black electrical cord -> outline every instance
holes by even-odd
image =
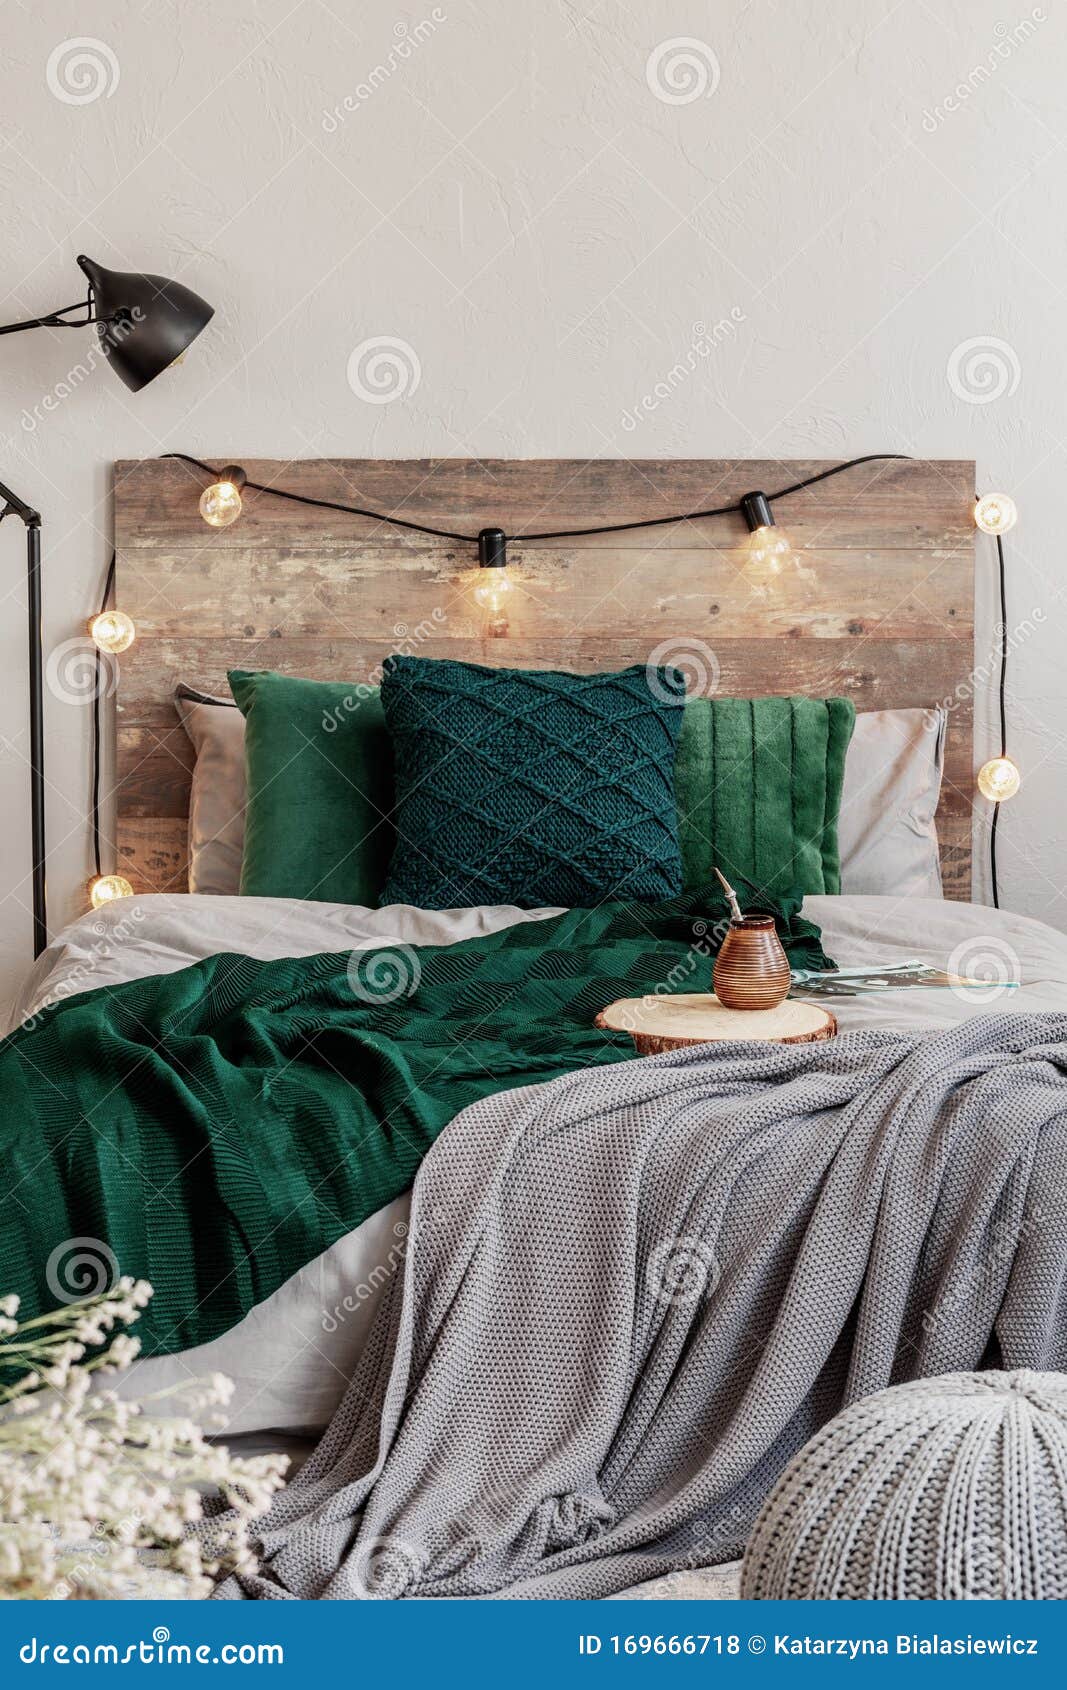
[[[392,515],[247,480],[245,486],[252,490],[317,508],[330,509],[435,537],[476,546],[480,537],[419,523]],[[639,521],[569,530],[539,531],[508,537],[517,542],[556,540],[631,531],[741,512],[740,500],[727,505]],[[99,698],[102,681],[102,654],[98,651],[93,707],[92,837],[96,875],[101,873],[99,810],[100,742]],[[842,473],[871,462],[910,461],[909,454],[877,453],[859,456],[787,485],[766,496],[773,503]],[[1001,611],[1001,635],[999,703],[1002,756],[1006,756],[1006,723],[1005,680],[1008,650],[1006,604],[1005,558],[1001,537],[997,534]],[[994,807],[990,837],[990,860],[993,906],[999,908],[996,856],[996,836],[1000,805]],[[162,457],[184,462],[214,477],[220,473],[214,466],[183,452],[168,452]],[[101,609],[107,609],[115,579],[116,557],[113,553],[107,574]]]
[[[249,489],[314,507],[336,510],[413,531],[476,546],[479,536],[437,528],[388,514],[249,481],[244,484]],[[547,531],[508,535],[508,539],[518,543],[573,538],[623,532],[730,514],[741,510],[741,501],[736,501],[723,506],[631,522],[568,530]],[[869,454],[839,464],[812,476],[788,485],[766,496],[772,503],[867,462],[910,461],[908,454]],[[189,464],[217,478],[219,470],[186,453],[171,452],[162,456]]]
[[[1000,608],[1000,646],[999,711],[1001,758],[1007,757],[1006,712],[1006,699],[1005,692],[1008,655],[1008,636],[1006,602],[1006,580],[1005,557],[1002,536],[996,534],[998,561]],[[998,800],[994,805],[990,831],[990,868],[993,908],[1000,909],[996,849],[997,830],[1001,805]]]
[[[477,545],[477,537],[425,525],[366,509],[262,484],[248,480],[243,484],[247,488],[291,501],[319,508],[331,509],[360,516],[440,538]],[[194,466],[217,479],[219,471],[209,464],[182,452],[171,452],[161,455],[167,459],[175,459]]]
[[[100,877],[102,872],[101,857],[101,834],[99,814],[100,802],[101,744],[100,717],[100,697],[104,682],[103,654],[99,647],[95,647],[95,672],[92,705],[92,779],[91,824],[93,854],[96,878]],[[104,612],[108,607],[115,580],[117,552],[113,551],[106,575],[104,588],[100,604],[100,613]]]
[[[508,537],[520,542],[550,540],[628,531],[639,528],[663,526],[678,522],[691,521],[742,511],[741,500],[724,506],[622,524],[573,530],[528,533]],[[770,503],[868,462],[907,460],[908,454],[870,454],[847,461],[766,495]]]

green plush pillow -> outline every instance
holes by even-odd
[[[393,803],[392,753],[378,688],[352,683],[323,683],[271,673],[232,671],[228,677],[233,695],[246,720],[245,749],[248,797],[240,890],[245,895],[291,897],[376,907],[395,840],[390,815]]]
[[[491,904],[593,906],[606,899],[655,900],[676,895],[682,883],[672,776],[685,690],[684,678],[676,669],[649,670],[642,664],[614,674],[582,675],[485,667],[458,661],[397,656],[384,664],[381,694],[395,753],[397,846],[382,900],[435,909]]]
[[[837,828],[846,753],[855,720],[854,705],[844,698],[778,697],[752,700],[697,698],[686,701],[675,771],[684,882],[687,891],[709,883],[717,865],[727,877],[743,877],[770,897],[794,889],[807,894],[840,893],[840,867]]]

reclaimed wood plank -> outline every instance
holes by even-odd
[[[506,638],[491,638],[470,596],[472,555],[466,545],[409,534],[379,523],[250,493],[240,520],[227,530],[208,530],[196,511],[204,474],[173,462],[144,459],[115,465],[115,507],[119,600],[138,622],[139,640],[121,659],[116,763],[121,866],[140,891],[184,888],[191,751],[169,696],[178,680],[225,695],[227,668],[240,666],[372,684],[390,652],[589,672],[657,660],[679,662],[695,690],[736,696],[844,693],[862,709],[953,703],[939,829],[947,896],[969,897],[971,859],[974,467],[969,460],[868,465],[781,502],[776,511],[810,577],[789,577],[773,600],[755,599],[742,572],[744,535],[736,512],[673,526],[509,547],[517,585]],[[498,522],[507,532],[624,521],[732,502],[754,487],[768,491],[828,466],[808,461],[448,461],[243,461],[252,479],[402,514],[465,533]]]
[[[296,462],[242,459],[248,479],[473,535],[480,527],[501,525],[509,535],[630,522],[734,504],[749,490],[774,490],[830,466],[825,461],[605,460],[320,460]],[[912,461],[865,465],[781,501],[775,515],[798,543],[902,550],[950,545],[961,540],[960,512],[974,505],[974,467],[971,461]],[[310,507],[249,490],[239,522],[210,532],[198,514],[199,493],[209,480],[206,474],[171,460],[120,461],[115,467],[116,529],[137,537],[138,546],[166,550],[204,544],[206,533],[216,549],[275,545],[285,535],[319,542],[374,539],[377,544],[434,551],[446,542],[417,536],[344,513]],[[733,543],[744,530],[736,511],[698,523],[684,523],[669,529],[673,549]],[[647,547],[656,530],[643,527],[627,534],[568,540],[570,548]]]

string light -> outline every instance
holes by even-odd
[[[745,494],[740,503],[740,509],[749,529],[749,536],[742,574],[759,593],[768,591],[787,567],[794,561],[789,538],[777,525],[767,496],[761,492]]]
[[[219,528],[231,524],[242,513],[241,489],[247,485],[260,492],[307,506],[333,510],[462,544],[478,544],[480,569],[472,592],[476,602],[488,617],[487,632],[507,633],[507,607],[515,585],[507,566],[505,537],[501,529],[482,529],[477,536],[445,529],[383,512],[248,481],[238,465],[219,471],[186,453],[163,454],[216,477],[200,496],[200,511],[206,522]],[[740,513],[749,530],[743,574],[757,592],[767,593],[791,564],[810,578],[812,572],[801,569],[787,535],[776,525],[771,502],[807,489],[844,472],[872,462],[908,461],[908,454],[872,453],[842,462],[766,494],[754,491],[726,505],[654,518],[575,529],[531,532],[511,537],[522,544],[630,531]],[[1001,626],[1000,714],[1002,733],[1002,755],[987,762],[977,776],[979,790],[996,805],[991,831],[990,854],[993,901],[998,908],[995,841],[999,805],[1020,790],[1021,774],[1004,749],[1005,729],[1004,677],[1007,659],[1005,569],[1002,536],[1017,523],[1016,503],[1007,494],[991,493],[976,499],[973,519],[980,530],[996,538],[1000,574]]]
[[[473,595],[475,602],[487,613],[487,632],[494,635],[507,634],[507,613],[515,584],[507,564],[506,539],[504,532],[498,528],[484,528],[478,535],[479,568],[476,574]]]
[[[200,497],[199,506],[200,513],[205,522],[214,527],[222,528],[230,525],[241,515],[242,507],[241,489],[246,485],[246,474],[239,466],[231,465],[222,470],[217,480],[206,487]]]
[[[133,887],[125,877],[115,874],[97,876],[91,881],[89,889],[90,901],[93,909],[99,909],[119,899],[133,895]]]
[[[100,651],[112,654],[119,654],[131,646],[136,636],[136,627],[131,617],[121,610],[105,609],[92,618],[88,625],[88,633]]]
[[[1003,756],[987,761],[979,771],[977,778],[978,787],[985,797],[995,803],[1002,803],[1016,795],[1021,785],[1021,777],[1019,769],[1010,757]]]
[[[1000,610],[999,639],[999,699],[1000,755],[987,761],[980,769],[976,778],[977,789],[993,806],[989,837],[990,882],[993,907],[1000,908],[997,866],[997,834],[1001,805],[1016,795],[1021,785],[1020,770],[1007,753],[1006,674],[1009,649],[1006,594],[1006,568],[1003,535],[1015,526],[1018,514],[1014,500],[1005,493],[989,493],[976,498],[974,520],[979,530],[993,537],[997,551]]]
[[[999,535],[1007,532],[1015,526],[1018,514],[1015,502],[1007,495],[999,493],[990,493],[980,497],[976,502],[974,513],[974,520],[979,529],[990,535]]]

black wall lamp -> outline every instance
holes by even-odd
[[[89,283],[88,298],[43,316],[0,326],[0,335],[38,328],[80,328],[95,324],[104,354],[128,389],[137,392],[179,359],[212,317],[214,309],[183,284],[154,275],[110,271],[82,254],[77,260]],[[45,803],[43,729],[43,662],[41,616],[40,514],[0,482],[0,517],[17,516],[25,525],[27,542],[31,804],[33,936],[35,958],[44,950],[48,938],[45,875]]]

